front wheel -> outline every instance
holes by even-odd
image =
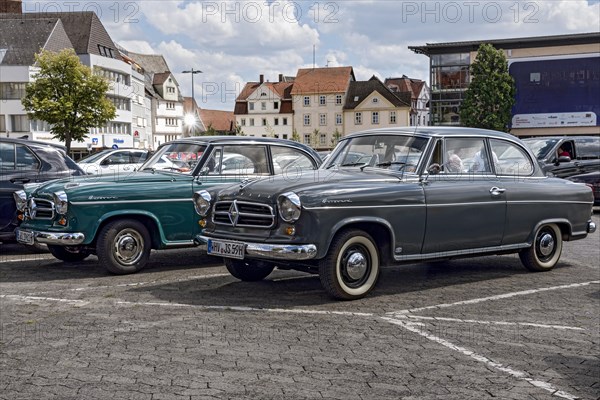
[[[142,269],[148,261],[151,249],[151,240],[147,229],[144,224],[136,220],[130,219],[119,220],[108,223],[101,231],[98,237],[97,246],[97,254],[100,265],[107,269],[110,272],[117,274],[127,274],[136,272]]]
[[[69,247],[53,245],[47,245],[48,251],[56,258],[65,262],[75,262],[82,261],[90,255],[90,252],[80,249],[76,247]]]
[[[519,254],[522,263],[528,270],[536,272],[551,270],[556,265],[560,258],[562,250],[562,233],[556,224],[547,224],[540,227],[537,231],[534,237],[534,241],[532,247],[522,250]]]
[[[234,260],[234,259],[225,258],[224,261],[225,266],[232,276],[243,281],[260,281],[269,275],[274,270],[274,265],[266,262],[253,260],[253,261]]]
[[[350,229],[336,235],[326,256],[319,263],[319,274],[322,285],[329,295],[340,300],[352,300],[361,298],[367,295],[375,286],[379,277],[380,265],[378,252],[375,242],[371,236],[362,230]]]

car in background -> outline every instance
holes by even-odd
[[[573,175],[596,171],[600,171],[600,136],[554,136],[550,137],[539,137],[522,139],[531,149],[540,163],[544,172],[557,177],[565,178]],[[558,154],[559,147],[564,152],[563,156]]]
[[[24,139],[0,138],[0,242],[16,241],[14,230],[20,221],[15,205],[13,193],[24,188],[28,184],[37,184],[54,179],[85,175],[84,171],[66,154],[66,149],[62,146]]]
[[[31,190],[26,189],[15,193],[16,205],[25,217],[17,232],[17,241],[27,245],[46,244],[53,256],[66,262],[83,260],[91,254],[96,254],[100,265],[112,273],[123,274],[137,272],[145,266],[149,258],[151,249],[165,249],[197,246],[195,239],[203,228],[197,209],[200,200],[198,192],[207,188],[234,184],[247,186],[259,178],[270,178],[277,173],[287,173],[274,167],[272,160],[285,157],[304,160],[307,169],[316,170],[321,162],[316,152],[307,146],[291,141],[268,138],[257,138],[226,136],[200,136],[180,139],[161,145],[152,157],[135,172],[126,174],[109,174],[81,179],[58,180]]]
[[[291,183],[284,174],[249,184],[210,189],[198,193],[197,210],[204,219],[205,228],[198,239],[206,248],[209,255],[224,257],[225,266],[234,277],[244,281],[256,281],[266,278],[275,268],[289,269],[318,274],[323,288],[335,299],[350,300],[365,297],[376,286],[382,266],[486,255],[518,253],[524,266],[531,271],[546,271],[552,269],[560,259],[563,241],[582,239],[597,228],[591,217],[593,198],[590,188],[567,180],[545,176],[533,154],[520,140],[506,133],[480,129],[452,127],[409,127],[379,129],[351,134],[341,139],[329,158],[316,172],[300,174]],[[462,159],[461,168],[456,169],[453,160],[459,154]]]
[[[594,206],[600,206],[600,171],[595,171],[589,173],[574,175],[567,178],[569,180],[580,183],[584,183],[592,188],[594,196]]]
[[[151,153],[147,150],[143,149],[106,149],[89,155],[81,159],[76,163],[88,174],[95,175],[130,173],[134,171],[142,165],[147,160]]]

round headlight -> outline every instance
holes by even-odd
[[[16,205],[17,210],[21,212],[25,211],[25,209],[27,205],[27,196],[25,191],[21,190],[13,192],[13,195]]]
[[[64,191],[61,191],[53,193],[53,197],[55,210],[58,214],[66,214],[68,209],[68,201],[66,193]]]
[[[278,209],[280,217],[286,222],[294,222],[298,220],[301,214],[301,202],[299,196],[293,192],[288,192],[283,194],[278,197]]]
[[[194,193],[194,204],[196,212],[201,216],[206,216],[210,208],[211,202],[211,196],[206,190],[202,190]]]

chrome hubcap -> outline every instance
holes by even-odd
[[[354,252],[356,253],[351,254],[348,259],[346,265],[346,270],[349,277],[354,280],[358,280],[364,276],[367,270],[367,260],[364,254],[358,252]]]
[[[550,255],[553,251],[555,246],[555,242],[554,239],[552,235],[548,233],[544,233],[540,238],[539,243],[539,249],[540,253],[544,256],[546,256]]]
[[[120,263],[126,265],[131,265],[136,263],[141,258],[144,248],[143,239],[136,230],[124,230],[115,238],[115,256]]]

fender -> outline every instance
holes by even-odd
[[[394,231],[391,225],[387,220],[378,217],[364,216],[358,216],[356,217],[351,217],[341,220],[334,225],[331,229],[325,246],[320,247],[315,258],[319,259],[324,257],[328,252],[332,241],[335,235],[342,229],[349,225],[359,223],[368,223],[381,225],[388,229],[391,239],[391,243],[390,248],[391,252],[390,256],[393,260],[393,252],[394,244],[396,241]]]
[[[141,215],[149,218],[153,220],[158,228],[159,235],[161,243],[163,247],[167,245],[168,241],[166,239],[161,225],[157,217],[153,214],[149,212],[140,210],[132,209],[126,209],[122,210],[114,211],[104,214],[101,217],[94,226],[92,231],[94,235],[86,239],[85,244],[89,244],[95,240],[97,236],[99,227],[106,221],[115,217],[125,217],[130,216]]]
[[[534,228],[530,233],[527,239],[527,244],[531,246],[533,245],[535,235],[539,228],[543,225],[549,224],[553,223],[559,225],[564,225],[568,226],[567,238],[570,238],[572,234],[572,225],[567,219],[563,218],[557,218],[553,219],[546,219],[541,221],[536,224]],[[563,237],[565,235],[563,231]]]

